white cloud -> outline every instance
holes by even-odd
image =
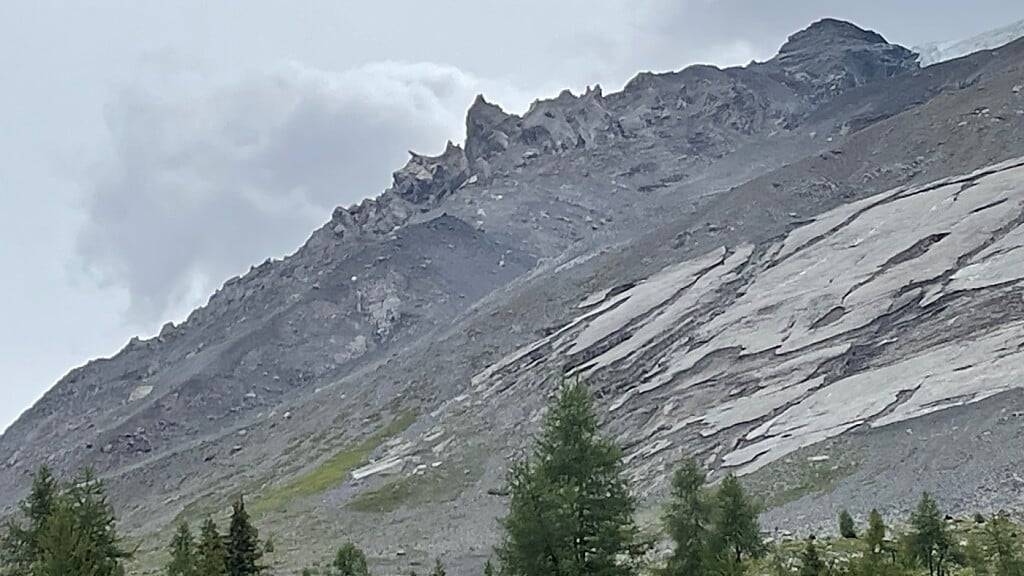
[[[291,63],[268,71],[247,73],[227,82],[213,81],[196,63],[151,57],[143,73],[117,93],[104,114],[113,148],[87,183],[87,219],[77,241],[83,267],[106,283],[126,287],[130,298],[128,319],[150,329],[165,316],[182,316],[223,280],[268,257],[294,249],[333,209],[379,193],[389,184],[390,173],[404,164],[409,149],[430,153],[441,150],[446,139],[460,140],[464,133],[464,113],[475,94],[482,91],[521,108],[523,100],[507,83],[481,80],[450,66],[428,63],[379,62],[335,74]]]

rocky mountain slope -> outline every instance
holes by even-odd
[[[0,438],[0,506],[9,506],[22,494],[29,473],[44,462],[63,470],[91,464],[107,479],[130,531],[155,535],[173,519],[221,512],[234,494],[243,491],[277,543],[282,567],[294,567],[346,537],[360,541],[381,568],[406,571],[410,564],[443,554],[456,573],[469,572],[495,541],[506,459],[524,447],[557,380],[568,375],[587,378],[605,413],[604,427],[623,442],[637,490],[650,507],[658,502],[670,464],[684,451],[700,455],[714,473],[742,472],[772,505],[764,522],[794,519],[810,528],[831,521],[834,506],[889,502],[899,512],[923,486],[933,487],[953,512],[1021,506],[1014,478],[1024,455],[1000,447],[1019,440],[1021,323],[1024,318],[1020,226],[1024,218],[1024,95],[1024,41],[921,69],[916,54],[845,22],[824,19],[793,35],[770,61],[722,70],[702,65],[667,74],[640,73],[619,93],[605,95],[599,88],[537,102],[520,118],[479,98],[468,111],[466,141],[436,157],[414,155],[381,196],[335,212],[298,252],[230,281],[181,325],[71,372]]]
[[[913,47],[914,51],[920,54],[920,62],[922,66],[926,66],[964,56],[979,51],[997,48],[1024,36],[1024,19],[1017,22],[978,34],[965,39],[959,39],[942,42],[935,42]]]

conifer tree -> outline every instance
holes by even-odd
[[[439,558],[435,560],[435,564],[429,576],[446,576],[446,571],[443,564]]]
[[[368,564],[364,552],[352,543],[350,542],[340,547],[337,551],[332,565],[334,576],[369,576]]]
[[[50,501],[49,514],[42,526],[37,542],[36,557],[29,572],[23,572],[32,576],[69,575],[106,576],[120,576],[124,574],[122,561],[130,557],[130,553],[123,549],[116,530],[116,519],[112,508],[107,500],[103,485],[89,469],[77,476],[69,488],[62,492],[57,492]]]
[[[53,512],[59,496],[59,486],[48,467],[42,465],[34,475],[29,496],[19,505],[19,509],[27,525],[21,525],[12,520],[7,525],[4,536],[0,543],[0,567],[9,569],[17,574],[27,574],[33,564],[40,560],[40,541],[45,527]]]
[[[483,569],[483,576],[494,576],[494,566],[489,558],[485,563]]]
[[[995,576],[1024,576],[1024,562],[1021,557],[1020,543],[1016,539],[1015,529],[1005,516],[994,516],[986,526],[985,533],[988,548],[993,557],[993,572]]]
[[[38,556],[31,569],[24,575],[41,576],[101,575],[124,574],[115,566],[111,566],[89,535],[80,528],[78,515],[68,500],[63,500],[55,504],[51,515],[40,534]]]
[[[715,497],[714,526],[714,536],[713,540],[719,560],[725,565],[719,568],[727,573],[735,573],[739,571],[744,557],[757,558],[764,554],[765,547],[761,537],[758,521],[759,508],[746,494],[739,480],[734,474],[729,474],[722,480]]]
[[[911,522],[912,532],[909,536],[908,542],[911,555],[927,568],[930,576],[945,576],[946,572],[947,562],[955,558],[954,544],[947,530],[936,502],[926,491],[922,496],[917,507],[911,516]]]
[[[866,576],[876,575],[884,573],[886,548],[885,539],[887,529],[881,515],[876,509],[872,509],[868,518],[868,526],[863,536],[867,550],[859,562],[860,573]]]
[[[808,538],[805,548],[801,554],[801,564],[799,576],[825,576],[827,570],[825,564],[818,554],[814,536]]]
[[[130,553],[123,548],[116,529],[116,518],[113,508],[107,498],[104,484],[99,480],[91,469],[86,468],[74,480],[67,494],[77,519],[77,529],[88,536],[92,545],[103,559],[102,568],[95,576],[107,576],[124,572],[120,567],[123,560],[131,557]]]
[[[838,526],[840,535],[844,538],[853,539],[857,537],[854,521],[851,515],[847,510],[844,509],[840,511],[838,518]]]
[[[245,507],[244,500],[241,496],[234,502],[226,546],[226,563],[229,576],[254,576],[260,573],[262,569],[259,563],[263,553],[257,528],[253,525]]]
[[[864,535],[864,539],[870,554],[880,555],[883,553],[884,541],[887,532],[887,528],[881,515],[877,509],[872,509],[868,518],[868,527]]]
[[[787,568],[784,551],[779,541],[775,541],[771,547],[771,555],[769,561],[769,573],[772,576],[791,576],[790,572]]]
[[[966,564],[971,570],[971,576],[990,576],[990,555],[988,550],[987,543],[983,542],[987,538],[969,538],[965,550]]]
[[[509,475],[510,501],[509,513],[503,522],[506,537],[499,550],[503,573],[512,576],[620,576],[634,574],[639,551],[636,528],[633,521],[634,501],[625,480],[620,448],[600,435],[591,399],[584,385],[578,382],[564,383],[546,415],[532,455],[513,464]]]
[[[226,551],[225,542],[212,518],[207,518],[202,527],[201,534],[195,555],[196,561],[195,576],[227,576]]]
[[[166,570],[168,576],[195,576],[196,563],[195,554],[195,542],[189,526],[186,522],[181,522],[178,527],[171,541],[169,548],[171,557]]]
[[[711,507],[704,495],[704,485],[706,481],[706,474],[691,457],[683,460],[674,473],[672,479],[670,500],[663,519],[666,530],[674,545],[674,549],[667,563],[665,572],[667,576],[702,576],[710,572],[709,527],[711,523]]]

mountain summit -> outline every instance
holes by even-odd
[[[338,208],[295,254],[230,280],[181,325],[169,325],[154,339],[131,341],[119,354],[73,370],[0,438],[0,506],[13,506],[33,469],[44,462],[62,471],[90,464],[105,478],[129,530],[150,535],[176,519],[220,512],[242,490],[289,563],[300,566],[303,550],[357,537],[377,563],[399,572],[443,554],[456,573],[467,573],[494,544],[502,512],[506,456],[526,446],[548,396],[562,377],[583,377],[599,401],[603,428],[621,441],[637,496],[650,507],[665,493],[667,469],[683,452],[698,455],[714,475],[741,472],[771,505],[764,522],[797,517],[809,527],[832,525],[832,497],[857,505],[867,493],[908,508],[921,487],[940,493],[953,512],[1012,506],[1019,452],[998,449],[1017,434],[1012,414],[1023,410],[1019,352],[1024,342],[1020,250],[1023,216],[1024,96],[1020,89],[1024,42],[920,70],[913,53],[849,23],[825,19],[792,36],[772,60],[735,68],[696,66],[665,74],[640,73],[619,92],[606,94],[599,88],[537,101],[520,117],[478,97],[467,113],[465,146],[450,144],[437,157],[413,153],[385,192],[354,206]]]

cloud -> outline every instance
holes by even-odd
[[[479,70],[499,70],[530,90],[518,90],[512,83],[467,73],[463,68],[432,63],[375,62],[336,73],[294,63],[240,73],[225,81],[223,70],[209,72],[202,64],[163,54],[150,56],[138,73],[119,89],[105,111],[110,151],[87,181],[86,219],[77,243],[80,265],[105,283],[125,289],[130,301],[126,319],[150,328],[162,318],[182,316],[225,279],[266,258],[294,250],[334,207],[377,194],[389,184],[390,174],[405,162],[408,149],[427,153],[440,151],[446,139],[462,139],[464,111],[478,91],[520,112],[531,97],[555,94],[566,85],[578,90],[597,81],[614,91],[640,70],[672,70],[694,62],[730,65],[770,57],[788,34],[824,12],[817,3],[801,0],[783,12],[773,5],[726,0],[612,0],[604,4],[573,0],[544,7],[545,18],[537,20],[536,10],[517,11],[492,27],[460,25],[467,38],[448,33],[436,39],[447,55]],[[873,12],[865,7],[859,15],[870,21]],[[419,49],[411,43],[403,53]]]
[[[408,150],[439,152],[447,139],[460,140],[464,130],[464,111],[479,91],[515,98],[517,93],[507,84],[475,78],[454,67],[429,63],[380,62],[333,74],[291,63],[268,71],[246,73],[228,82],[216,82],[197,63],[150,57],[141,73],[112,98],[104,113],[112,149],[86,181],[86,220],[76,242],[81,267],[104,283],[125,288],[129,296],[128,321],[151,328],[164,317],[181,317],[226,278],[267,257],[295,249],[336,207],[378,194],[390,183],[390,173],[405,163]]]

